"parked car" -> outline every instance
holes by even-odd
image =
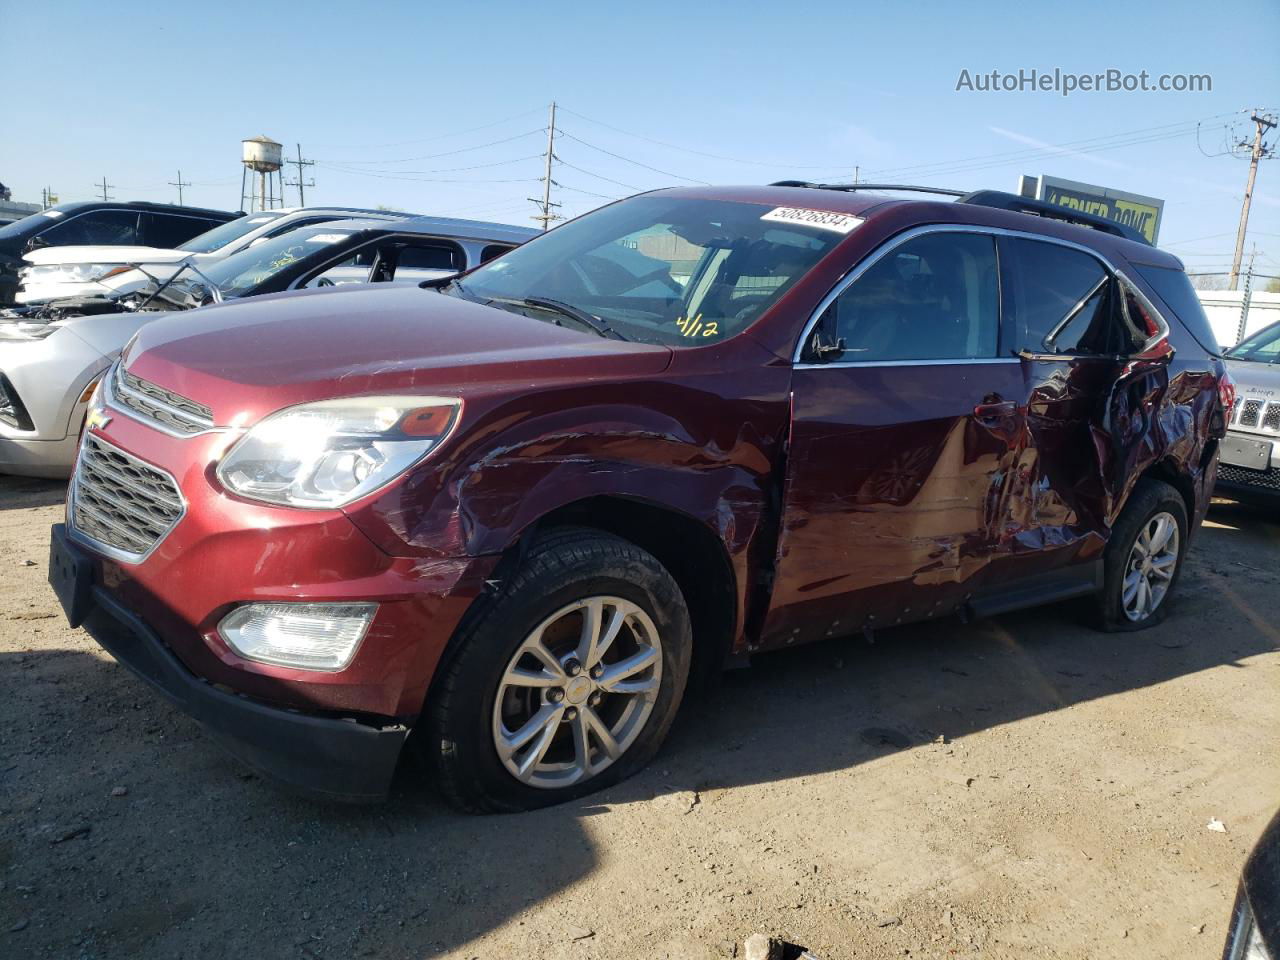
[[[1265,829],[1245,864],[1239,885],[1222,960],[1271,960],[1280,956],[1280,814],[1276,814]]]
[[[107,296],[137,287],[150,279],[162,281],[172,276],[183,262],[204,266],[260,242],[301,227],[357,217],[372,220],[398,221],[413,218],[415,214],[348,207],[306,207],[264,211],[239,217],[168,249],[152,246],[67,246],[39,248],[25,255],[26,266],[19,271],[20,286],[15,299],[18,304],[40,303],[71,297]]]
[[[1230,419],[1227,436],[1222,443],[1217,489],[1227,495],[1235,498],[1275,503],[1280,496],[1280,322],[1256,332],[1225,353],[1227,367],[1238,386],[1237,397]]]
[[[580,796],[631,774],[656,754],[691,678],[756,651],[955,614],[978,615],[1090,595],[1105,630],[1136,630],[1160,621],[1209,498],[1232,388],[1204,321],[1158,291],[1191,289],[1179,261],[1111,223],[1009,195],[985,192],[950,201],[887,198],[863,188],[775,187],[665,189],[599,208],[455,279],[268,297],[204,310],[198,325],[169,319],[144,326],[103,381],[87,423],[64,524],[53,527],[50,578],[69,618],[258,769],[311,794],[363,801],[384,796],[405,741],[418,744],[450,800],[469,810],[524,810]]]
[[[509,249],[537,233],[531,229],[492,223],[425,217],[406,220],[368,219],[339,221],[295,229],[203,266],[189,264],[165,281],[154,281],[141,274],[135,287],[109,297],[75,298],[0,312],[0,473],[63,477],[69,474],[89,398],[102,374],[131,336],[147,323],[171,311],[182,311],[218,300],[238,299],[311,285],[328,286],[365,280],[411,282],[452,274]]]
[[[0,228],[0,307],[14,302],[23,256],[41,247],[74,245],[133,246],[144,244],[149,246],[170,247],[236,218],[242,214],[211,209],[143,202],[80,202],[59,204]]]

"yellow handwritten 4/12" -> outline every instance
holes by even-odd
[[[679,317],[675,322],[676,326],[682,331],[682,335],[686,337],[694,337],[698,336],[707,337],[718,335],[718,325],[716,321],[702,322],[702,313],[692,318]]]

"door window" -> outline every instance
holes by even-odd
[[[483,264],[514,249],[514,245],[502,244],[489,244],[482,249],[479,262]]]
[[[996,356],[999,325],[999,290],[995,240],[987,235],[950,232],[924,234],[894,247],[871,266],[830,305],[821,322],[826,340],[844,340],[840,362],[988,358]]]
[[[457,272],[466,266],[461,248],[451,244],[427,244],[421,245],[404,246],[400,249],[397,260],[397,271],[406,269]]]
[[[1009,270],[1014,285],[1020,349],[1031,354],[1084,355],[1117,355],[1131,350],[1135,346],[1117,317],[1121,311],[1114,282],[1101,262],[1087,253],[1052,243],[1020,238],[1008,240]]]
[[[207,231],[220,223],[192,217],[165,213],[150,213],[143,215],[143,227],[144,243],[149,246],[165,249],[172,249],[192,238]]]
[[[133,245],[138,243],[138,215],[135,211],[117,210],[100,210],[69,217],[39,234],[40,239],[51,246],[74,245]]]

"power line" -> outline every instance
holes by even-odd
[[[564,166],[595,178],[638,192],[644,190],[645,188],[623,182],[607,177],[565,161],[560,157],[555,158]]]
[[[491,168],[541,158],[542,152],[521,157],[490,163],[448,168],[438,168],[427,170],[406,170],[394,171],[398,174],[411,174],[424,175],[449,172],[460,172]],[[323,166],[332,169],[358,173],[362,173],[367,171],[353,170],[345,165],[321,162]]]
[[[336,150],[353,149],[382,149],[436,141],[492,128],[540,112],[541,107],[528,110],[510,117],[458,131],[437,135],[432,137],[380,144],[320,144],[322,148],[331,148]]]
[[[634,165],[665,176],[701,185],[711,185],[706,181],[687,177],[654,167],[612,152],[577,137],[565,131],[561,130],[562,135],[593,150]]]
[[[364,165],[380,165],[411,162],[455,155],[515,141],[527,137],[545,132],[546,128],[540,127],[520,134],[481,144],[438,153],[405,158],[376,160],[329,160],[320,162],[344,164],[349,166]]]

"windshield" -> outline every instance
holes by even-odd
[[[778,212],[766,205],[660,195],[636,197],[605,208],[564,225],[464,277],[462,295],[517,306],[530,299],[553,300],[591,315],[627,339],[693,347],[722,341],[745,329],[843,238],[845,232],[773,219]],[[539,317],[551,315],[539,307]]]
[[[283,216],[281,213],[264,212],[241,217],[218,226],[179,245],[176,249],[187,252],[198,253],[208,253],[218,250],[235,240],[254,230]]]
[[[1226,356],[1233,359],[1269,363],[1280,361],[1280,322],[1269,326],[1248,337],[1226,352]]]
[[[201,269],[204,275],[217,286],[225,298],[244,296],[258,286],[302,259],[313,256],[345,242],[358,231],[337,229],[328,225],[317,225],[310,228],[301,228],[264,241]],[[183,277],[186,283],[200,283],[200,277]]]

